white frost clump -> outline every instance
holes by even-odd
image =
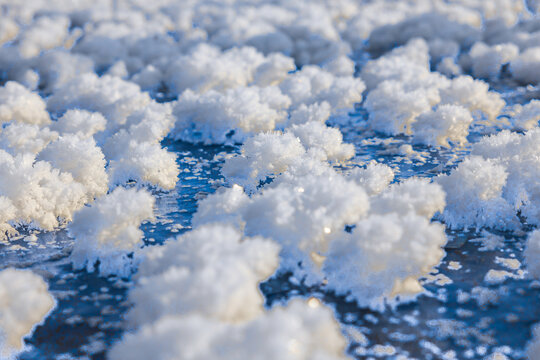
[[[159,360],[180,359],[205,360],[210,359],[235,360],[242,359],[276,360],[346,360],[345,349],[346,343],[331,310],[320,305],[316,299],[310,299],[307,304],[298,300],[293,301],[286,307],[277,307],[248,322],[236,323],[226,323],[194,313],[183,316],[165,316],[153,323],[145,325],[136,333],[126,335],[122,341],[113,347],[109,355],[112,360],[141,360],[150,358]]]
[[[540,186],[537,180],[540,173],[540,162],[537,157],[540,153],[540,129],[535,128],[522,135],[505,130],[495,135],[485,137],[474,146],[472,150],[472,155],[478,155],[496,162],[505,168],[508,175],[504,188],[503,195],[506,200],[515,211],[519,210],[530,224],[540,225]]]
[[[334,75],[316,66],[304,66],[301,70],[289,76],[279,85],[282,92],[290,97],[292,101],[292,108],[295,109],[302,105],[310,105],[325,102],[329,103],[333,112],[340,110],[351,108],[354,104],[362,100],[362,93],[365,89],[365,85],[361,79],[350,76],[343,77]]]
[[[438,264],[445,254],[441,247],[447,242],[442,224],[430,223],[428,219],[411,212],[404,216],[391,212],[384,215],[372,215],[356,223],[351,235],[347,233],[332,242],[323,266],[323,271],[328,281],[327,286],[340,294],[349,294],[361,305],[383,310],[385,301],[392,303],[398,298],[403,299],[417,294],[424,290],[417,279],[427,274]]]
[[[226,221],[242,228],[247,236],[259,235],[273,239],[282,245],[281,260],[281,269],[291,270],[308,284],[321,281],[325,276],[328,280],[328,287],[344,294],[352,288],[359,288],[353,295],[362,306],[368,305],[378,309],[387,300],[392,303],[399,297],[416,294],[423,290],[417,280],[438,264],[444,253],[441,248],[446,241],[443,226],[428,222],[436,213],[445,210],[445,194],[441,186],[424,179],[412,178],[395,185],[388,186],[394,176],[393,170],[383,164],[371,163],[364,169],[356,169],[344,176],[334,170],[325,162],[302,152],[300,141],[287,132],[283,134],[261,134],[253,138],[241,155],[227,160],[224,169],[225,175],[231,175],[232,169],[248,177],[253,171],[253,179],[263,180],[266,176],[277,175],[272,182],[263,187],[249,198],[238,185],[219,192],[201,201],[193,220],[194,226],[215,221]],[[363,279],[348,277],[344,274],[357,273],[357,261],[353,259],[343,262],[340,254],[344,249],[356,247],[358,252],[377,260],[378,253],[354,244],[356,229],[372,221],[378,221],[376,226],[385,227],[379,223],[386,221],[397,224],[393,240],[381,247],[386,254],[387,266],[380,270],[379,282],[370,283],[371,270],[364,270]],[[370,240],[357,240],[360,245],[372,240],[375,247],[389,238],[382,233],[365,237]],[[404,261],[395,264],[391,261],[393,253],[400,253]],[[361,289],[372,286],[374,290],[367,293]],[[345,226],[351,226],[351,235],[345,231]],[[248,180],[247,184],[253,190],[254,183]],[[363,186],[372,197],[366,195]],[[297,149],[296,155],[290,148]],[[415,226],[407,227],[411,222]]]
[[[47,52],[38,58],[36,66],[39,77],[39,86],[43,87],[43,91],[48,94],[67,83],[75,79],[82,74],[94,72],[94,63],[90,58],[83,55],[70,53],[64,50],[57,49]]]
[[[13,155],[22,154],[26,153],[35,155],[42,151],[50,142],[56,140],[58,137],[58,133],[47,127],[40,127],[39,125],[22,123],[12,122],[5,125],[0,131],[0,148],[8,152]]]
[[[3,123],[13,121],[30,124],[47,125],[50,121],[50,117],[46,110],[46,105],[43,99],[37,94],[31,92],[25,87],[14,81],[9,81],[2,87],[0,87],[0,124]]]
[[[515,59],[519,54],[519,48],[514,44],[509,43],[490,46],[482,42],[476,42],[469,52],[472,64],[472,72],[475,77],[487,79],[495,79],[499,76],[502,66]]]
[[[368,61],[366,65],[363,67],[360,75],[366,85],[368,90],[371,91],[384,81],[393,80],[402,83],[420,80],[428,80],[431,75],[429,69],[429,48],[427,43],[422,39],[413,39],[404,46],[398,47],[377,59]]]
[[[265,181],[268,176],[277,175],[287,170],[289,166],[299,158],[305,154],[305,149],[302,145],[299,139],[292,134],[288,132],[283,134],[277,133],[260,133],[247,139],[241,149],[241,154],[232,158],[226,160],[222,168],[222,172],[229,181],[244,186],[249,191],[254,191],[261,181]]]
[[[445,206],[445,195],[441,187],[424,179],[411,178],[400,183],[392,185],[380,193],[370,198],[371,207],[368,215],[352,224],[350,232],[341,231],[331,242],[322,267],[322,272],[327,280],[326,286],[339,294],[350,295],[361,306],[368,306],[374,309],[383,309],[386,303],[395,304],[402,300],[411,299],[424,290],[418,279],[426,275],[438,264],[444,255],[443,246],[447,242],[443,225],[429,222],[436,212],[442,212]],[[378,172],[384,172],[381,167]]]
[[[229,181],[242,185],[249,191],[254,191],[257,186],[268,177],[274,177],[286,171],[291,166],[315,160],[339,162],[347,160],[354,156],[354,145],[343,143],[342,133],[337,129],[328,127],[318,122],[309,122],[302,125],[293,125],[284,133],[260,133],[247,139],[241,149],[241,154],[227,160],[222,168],[222,172]]]
[[[292,125],[289,131],[298,138],[304,147],[310,152],[314,153],[315,157],[319,158],[323,161],[334,161],[338,162],[347,160],[353,157],[355,153],[353,144],[349,144],[343,143],[343,135],[338,129],[325,126],[325,125],[319,122],[310,122],[300,125]]]
[[[368,123],[373,130],[392,135],[403,133],[412,134],[419,130],[418,140],[433,143],[435,139],[440,138],[442,146],[447,146],[446,137],[462,142],[468,133],[467,128],[472,121],[462,110],[459,115],[459,121],[451,121],[448,117],[450,112],[446,106],[436,116],[440,118],[444,111],[446,120],[441,125],[432,117],[434,107],[446,105],[463,106],[480,120],[483,114],[493,123],[505,104],[499,94],[489,91],[488,84],[467,76],[460,76],[451,80],[438,73],[430,71],[428,44],[423,39],[413,39],[405,46],[397,48],[377,59],[369,61],[363,69],[361,75],[370,90],[363,105],[369,112]],[[422,114],[428,114],[421,119],[420,124],[415,126]]]
[[[173,189],[178,179],[179,170],[176,160],[177,155],[162,148],[160,142],[172,128],[174,121],[169,104],[160,104],[153,102],[141,110],[138,110],[129,115],[123,128],[107,139],[103,147],[104,152],[109,163],[110,184],[122,184],[132,180],[145,184],[155,185],[168,190]]]
[[[276,126],[285,122],[287,118],[287,109],[290,105],[290,99],[280,91],[278,87],[271,86],[263,88],[252,86],[234,88],[222,93],[211,90],[201,95],[188,90],[183,93],[175,104],[173,112],[177,119],[175,127],[170,134],[175,138],[193,142],[215,143],[240,142],[245,141],[246,135],[264,131],[274,130]]]
[[[514,126],[519,129],[526,130],[530,130],[534,128],[538,127],[540,119],[540,100],[532,100],[524,106],[518,105],[514,106],[514,111],[518,113],[512,118]]]
[[[177,57],[168,67],[166,71],[167,82],[175,93],[179,94],[188,89],[201,94],[211,89],[222,92],[227,89],[252,85],[263,86],[276,85],[286,77],[288,72],[295,69],[293,60],[281,54],[272,54],[266,57],[251,47],[233,48],[222,53],[218,48],[204,44],[200,44],[190,54]]]
[[[524,255],[527,266],[527,269],[531,277],[536,279],[540,279],[540,231],[536,230],[529,234],[526,248],[524,252]]]
[[[246,236],[263,236],[277,241],[282,247],[282,267],[296,271],[307,271],[307,275],[316,275],[316,265],[320,263],[319,255],[325,253],[332,238],[343,230],[345,225],[352,224],[364,217],[369,209],[369,199],[361,186],[331,170],[322,175],[301,176],[264,187],[261,192],[250,198],[237,186],[208,197],[199,203],[199,211],[194,215],[193,222],[194,226],[215,221],[227,221],[244,226]],[[296,268],[299,262],[303,262],[303,270]]]
[[[461,76],[452,80],[449,86],[441,89],[441,104],[455,104],[463,106],[473,113],[480,112],[484,114],[490,122],[494,122],[497,117],[505,105],[505,101],[501,97],[499,93],[489,91],[489,85],[482,81],[476,80],[469,76]]]
[[[379,132],[393,135],[403,133],[408,134],[412,134],[411,124],[415,122],[418,116],[423,113],[430,111],[435,104],[440,100],[436,92],[436,98],[431,98],[429,89],[408,87],[402,83],[392,80],[388,80],[383,82],[367,95],[364,105],[369,113],[368,121],[372,129]]]
[[[447,206],[442,218],[449,227],[500,227],[505,228],[515,220],[515,211],[502,196],[502,191],[508,176],[505,167],[492,160],[487,160],[477,156],[472,156],[467,158],[454,169],[450,175],[440,175],[436,180],[444,189],[447,195]]]
[[[45,281],[39,276],[32,273],[31,271],[10,268],[0,271],[0,358],[4,358],[9,359],[24,349],[24,338],[32,333],[36,325],[40,324],[55,306],[55,300],[49,292]]]
[[[533,360],[537,359],[538,354],[540,354],[540,324],[537,324],[532,327],[533,338],[531,342],[529,342],[526,350],[527,352],[527,357],[529,360]]]
[[[450,175],[439,176],[436,181],[443,186],[447,194],[448,207],[442,217],[450,227],[495,227],[503,229],[513,229],[517,223],[517,210],[526,218],[528,223],[536,225],[540,224],[540,187],[537,181],[540,171],[540,163],[537,158],[540,151],[540,130],[535,128],[522,135],[505,130],[495,135],[485,137],[473,146],[470,156],[463,161]]]
[[[86,207],[75,213],[72,223],[68,227],[68,232],[75,240],[74,247],[70,259],[75,269],[86,268],[89,272],[94,271],[97,261],[100,260],[99,273],[105,276],[113,274],[121,276],[128,276],[133,266],[133,259],[128,255],[138,249],[144,233],[139,229],[142,222],[153,218],[153,212],[154,198],[146,190],[126,189],[119,187],[109,194],[97,199],[90,207]]]
[[[435,111],[431,111],[421,114],[412,125],[413,133],[413,141],[433,146],[439,146],[450,147],[449,141],[456,144],[461,145],[467,143],[467,136],[469,132],[469,127],[473,120],[471,113],[465,108],[459,105],[440,105]]]
[[[107,131],[113,133],[117,131],[126,121],[127,117],[136,110],[140,110],[151,103],[150,96],[146,93],[141,92],[139,86],[133,83],[125,81],[117,77],[112,77],[107,75],[100,77],[93,73],[88,73],[77,77],[58,88],[47,100],[47,107],[51,112],[62,113],[67,110],[72,109],[78,109],[99,112],[109,121],[107,124]]]
[[[393,180],[395,175],[393,170],[388,165],[377,163],[376,161],[372,161],[364,168],[354,168],[347,176],[362,185],[369,195],[376,195],[382,192]]]
[[[128,316],[131,323],[137,325],[153,322],[164,316],[191,315],[196,314],[216,320],[230,322],[248,321],[263,313],[263,299],[257,285],[274,273],[278,264],[279,246],[273,242],[259,237],[244,237],[239,230],[230,225],[214,223],[199,227],[165,244],[147,249],[144,260],[137,275],[137,285],[131,292],[129,298],[135,305]]]
[[[107,122],[101,113],[82,110],[73,109],[65,112],[63,116],[58,119],[57,121],[52,123],[50,127],[60,133],[67,134],[75,134],[83,138],[92,137],[97,133],[105,130]]]
[[[432,183],[427,179],[412,177],[399,183],[390,185],[387,189],[376,196],[370,197],[371,207],[371,213],[380,214],[385,214],[393,212],[403,215],[412,212],[429,220],[438,212],[442,212],[446,206],[445,194],[441,186],[435,183]]]
[[[404,20],[396,24],[392,24],[378,27],[370,34],[369,41],[369,50],[376,52],[388,50],[396,45],[402,45],[414,38],[423,38],[427,40],[431,40],[440,39],[448,42],[452,41],[465,47],[469,46],[480,37],[480,32],[475,28],[466,24],[454,21],[443,13],[431,12],[416,16],[408,17]]]
[[[540,47],[531,47],[522,52],[521,54],[510,63],[510,70],[512,73],[514,79],[523,84],[536,84],[540,82],[540,77],[539,73],[540,65]]]
[[[40,16],[26,29],[20,33],[20,36],[15,40],[21,55],[25,58],[28,58],[36,56],[43,50],[51,49],[58,46],[62,45],[68,35],[70,22],[68,16]]]
[[[16,211],[8,212],[12,215],[1,220],[19,223],[32,223],[46,230],[52,230],[62,222],[71,220],[73,212],[81,208],[87,200],[84,185],[74,181],[72,174],[65,172],[61,172],[57,169],[52,168],[50,163],[43,161],[35,161],[34,156],[30,154],[12,156],[0,149],[0,193],[6,201],[14,207]],[[8,224],[4,223],[2,228],[10,228]],[[3,239],[5,234],[0,234]]]
[[[78,182],[84,186],[87,198],[86,201],[91,202],[96,196],[100,196],[106,193],[108,188],[108,176],[105,170],[106,161],[101,150],[96,144],[93,138],[81,138],[77,135],[68,134],[60,137],[46,146],[38,155],[37,160],[43,160],[49,162],[54,168],[72,175],[74,180]]]

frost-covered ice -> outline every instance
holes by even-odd
[[[46,278],[32,281],[30,270],[0,270],[0,285],[10,289],[4,299],[18,298],[10,286],[28,285],[43,295],[41,316],[22,321],[24,328],[0,322],[0,331],[8,332],[8,353],[21,351],[21,337],[45,316],[47,282],[61,305],[34,334],[21,358],[181,358],[342,359],[347,356],[432,359],[515,358],[534,357],[536,340],[529,343],[529,325],[540,321],[533,299],[538,298],[538,226],[540,222],[540,100],[540,26],[537,0],[380,0],[248,1],[238,0],[140,1],[3,0],[0,9],[0,267],[30,268]],[[67,332],[65,340],[50,346],[49,329]],[[346,339],[340,333],[358,333]]]
[[[42,322],[48,313],[53,309],[56,304],[55,300],[48,291],[47,283],[39,276],[27,270],[17,270],[13,268],[8,268],[0,272],[0,358],[10,359],[23,350],[25,345],[24,338],[31,334],[36,325]]]

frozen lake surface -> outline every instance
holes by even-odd
[[[296,360],[395,359],[399,360],[540,359],[540,100],[540,1],[414,0],[315,0],[290,3],[284,0],[94,1],[34,1],[0,0],[0,359],[77,359]]]

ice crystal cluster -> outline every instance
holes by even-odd
[[[540,22],[538,1],[416,0],[211,1],[71,0],[32,1],[0,0],[0,252],[36,241],[38,235],[64,234],[61,256],[71,271],[126,283],[123,336],[105,349],[109,359],[246,359],[323,360],[396,353],[384,346],[364,348],[322,294],[331,294],[377,314],[427,295],[442,301],[448,294],[427,289],[444,262],[452,234],[479,234],[485,248],[502,251],[504,241],[492,240],[497,232],[520,238],[524,270],[510,258],[495,261],[513,272],[491,269],[484,279],[490,286],[509,279],[540,279],[540,163]],[[0,358],[12,358],[25,350],[25,339],[56,305],[45,280],[31,271],[8,268],[0,265]],[[179,144],[192,144],[202,149],[226,149],[212,160],[220,169],[210,194],[198,194],[196,208],[182,209],[183,163],[189,156],[174,149]],[[268,307],[260,284],[284,276],[317,294]],[[168,214],[189,212],[189,222],[176,237],[153,231]],[[497,303],[491,289],[478,286],[457,300],[465,303],[473,297],[480,306]],[[531,360],[539,358],[540,333],[537,327],[527,351]],[[445,359],[460,358],[456,353],[441,353],[423,342],[422,346]],[[402,164],[425,164],[416,174],[407,174]],[[479,349],[465,357],[489,355]],[[377,147],[377,157],[365,154]],[[491,357],[505,356],[500,348]],[[50,241],[39,246],[53,248]]]

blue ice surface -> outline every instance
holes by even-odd
[[[286,273],[278,274],[260,285],[268,307],[286,302],[293,297],[317,297],[334,309],[346,335],[351,335],[351,327],[365,334],[365,340],[350,336],[349,353],[359,359],[373,358],[374,345],[392,346],[387,355],[376,358],[392,358],[400,354],[417,359],[482,359],[497,351],[511,359],[524,359],[524,348],[531,337],[530,326],[540,320],[540,308],[538,304],[540,289],[529,280],[508,279],[501,284],[489,285],[484,282],[484,275],[491,269],[504,269],[494,261],[496,257],[513,258],[521,261],[525,235],[531,228],[525,222],[520,233],[495,233],[504,237],[504,246],[491,251],[480,251],[481,244],[467,240],[481,236],[479,230],[447,231],[449,241],[445,250],[447,255],[437,269],[450,279],[452,283],[438,284],[426,280],[425,287],[428,292],[415,301],[377,312],[359,307],[345,296],[337,296],[322,286],[309,287]],[[104,278],[86,271],[73,271],[67,259],[72,241],[64,231],[40,234],[38,244],[48,244],[44,247],[34,246],[29,250],[23,241],[15,242],[16,248],[0,245],[0,269],[10,266],[29,268],[45,277],[59,305],[27,341],[29,348],[19,359],[60,359],[65,358],[104,359],[108,348],[120,339],[123,333],[123,316],[129,308],[127,293],[134,280],[112,277]],[[197,145],[165,139],[163,145],[178,154],[178,161],[181,171],[176,189],[168,192],[154,192],[157,197],[158,220],[143,224],[146,246],[158,245],[190,229],[191,219],[197,208],[197,202],[221,186],[227,186],[220,173],[221,157],[215,158],[217,154],[238,152],[239,146],[215,146]],[[373,159],[396,168],[396,181],[413,176],[430,177],[450,171],[460,161],[449,161],[454,158],[462,159],[468,152],[468,148],[447,150],[413,145],[415,151],[424,152],[426,161],[411,160],[388,152],[392,149],[411,142],[407,136],[392,137],[390,143],[380,143],[388,137],[366,131],[364,126],[366,113],[358,107],[346,125],[340,125],[346,141],[356,144],[356,156],[353,162],[361,164]],[[463,294],[471,293],[475,287],[495,297],[497,301],[481,303],[473,299],[463,301]],[[472,132],[469,140],[474,141],[485,133],[481,126]],[[459,262],[461,268],[457,270],[448,268],[451,261]]]

